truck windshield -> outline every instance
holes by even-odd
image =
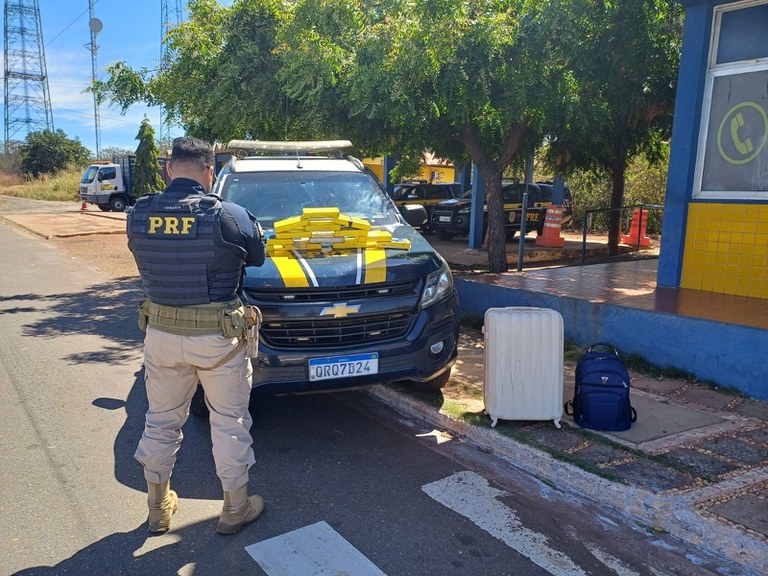
[[[256,217],[263,228],[270,229],[276,221],[301,214],[304,207],[338,207],[342,214],[363,218],[378,226],[398,224],[397,209],[384,191],[370,175],[360,172],[293,172],[281,172],[229,173],[221,189],[222,198],[244,206]]]
[[[97,166],[89,166],[86,170],[82,178],[81,183],[87,184],[93,182],[97,175],[99,170]]]

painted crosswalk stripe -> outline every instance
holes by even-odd
[[[484,530],[553,575],[562,576],[586,576],[585,572],[566,555],[549,547],[544,535],[524,527],[514,511],[498,500],[509,493],[491,487],[486,479],[474,472],[464,471],[423,486],[422,490],[435,500],[465,517]]]
[[[245,549],[269,576],[337,576],[341,574],[360,576],[386,576],[381,570],[325,522],[322,521],[270,539],[247,546]]]

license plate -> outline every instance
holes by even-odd
[[[308,364],[310,381],[315,381],[349,377],[370,375],[378,373],[378,353],[363,354],[346,356],[338,356],[309,359]]]
[[[451,221],[451,217],[449,216],[439,216],[438,219],[438,221],[443,222],[449,222]]]

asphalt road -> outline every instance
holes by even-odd
[[[367,575],[600,575],[713,574],[718,563],[647,527],[632,526],[593,507],[569,499],[516,469],[513,464],[387,409],[364,392],[261,399],[253,404],[256,463],[251,472],[251,488],[266,496],[267,512],[253,525],[230,538],[214,534],[221,503],[221,493],[212,462],[207,421],[191,418],[185,427],[185,440],[172,482],[182,501],[169,534],[150,537],[146,531],[145,487],[140,467],[131,456],[141,433],[146,402],[142,387],[141,334],[135,324],[135,304],[141,293],[134,280],[116,280],[90,267],[73,267],[70,260],[47,241],[0,222],[0,247],[4,255],[0,287],[0,430],[3,450],[0,468],[0,574],[68,574],[256,574],[294,576],[342,574]]]

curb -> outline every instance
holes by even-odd
[[[745,571],[743,576],[758,576],[768,573],[768,548],[764,542],[712,518],[696,513],[695,502],[700,499],[690,492],[683,494],[656,494],[643,488],[612,482],[589,473],[576,466],[557,460],[547,453],[504,436],[492,430],[479,427],[454,419],[415,399],[383,385],[369,387],[368,392],[400,413],[418,417],[483,447],[513,463],[518,468],[571,496],[587,499],[598,505],[606,507],[630,520],[655,530],[662,530],[710,554],[725,558],[740,565]]]
[[[64,217],[70,219],[66,221],[63,217],[60,222],[54,223],[37,220],[25,214],[5,213],[0,213],[0,218],[31,233],[48,240],[55,238],[67,238],[84,236],[125,234],[124,226],[117,226],[118,223],[122,224],[124,220],[113,216],[82,212],[64,213]],[[92,216],[98,218],[106,218],[108,221],[100,220],[91,221],[91,225],[81,226],[72,224],[82,217],[80,216]],[[110,227],[114,221],[114,227]]]
[[[46,240],[50,240],[54,235],[47,234],[33,228],[34,227],[26,226],[17,222],[7,215],[5,214],[0,214],[0,220],[11,223],[11,224],[20,228],[30,233],[40,237]]]

